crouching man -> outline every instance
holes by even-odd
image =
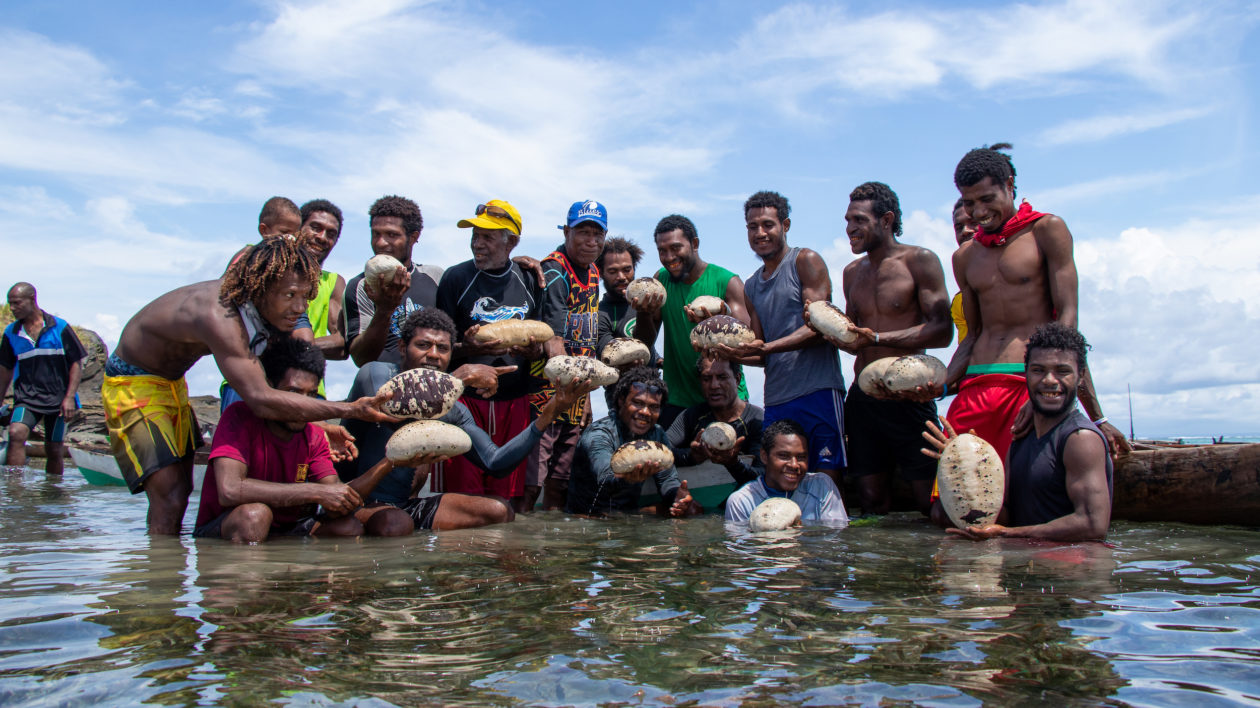
[[[998,537],[1024,537],[1058,541],[1103,540],[1109,528],[1112,497],[1113,470],[1104,433],[1077,408],[1077,390],[1086,371],[1087,342],[1076,329],[1056,321],[1039,326],[1027,341],[1025,359],[1027,389],[1033,412],[1033,432],[1011,444],[1005,463],[1006,480],[1004,505],[994,524],[963,529],[949,528],[948,532],[976,540]],[[949,437],[930,423],[926,437],[939,454]],[[933,518],[944,525],[949,523],[937,501],[933,508]],[[947,421],[947,432],[950,437],[955,433]]]
[[[631,369],[620,376],[614,396],[615,406],[607,416],[589,426],[581,436],[571,470],[566,511],[571,514],[600,515],[616,512],[654,511],[662,515],[678,517],[700,514],[703,510],[687,491],[686,482],[679,482],[676,467],[672,464],[662,469],[649,462],[641,463],[653,469],[636,470],[635,477],[644,480],[649,476],[653,477],[662,498],[661,504],[654,509],[641,508],[639,501],[644,481],[632,482],[614,475],[611,465],[612,455],[624,444],[633,440],[650,440],[668,446],[668,440],[664,430],[657,424],[662,408],[667,402],[667,389],[656,370],[645,365]]]
[[[380,468],[349,485],[340,483],[333,466],[327,439],[321,429],[304,421],[261,419],[244,402],[238,402],[228,406],[215,432],[194,533],[198,537],[224,538],[239,543],[258,543],[272,536],[356,536],[364,533],[364,527],[352,514],[386,469]],[[310,343],[288,337],[276,337],[259,358],[268,383],[277,391],[315,398],[326,367],[323,354]]]
[[[356,514],[367,528],[397,529],[401,523],[420,529],[443,530],[472,528],[515,520],[513,504],[499,496],[450,493],[414,497],[427,480],[431,466],[441,458],[431,457],[415,460],[415,466],[391,467],[366,494],[366,506]],[[592,389],[589,382],[580,381],[557,388],[556,393],[543,407],[538,418],[502,446],[497,446],[487,432],[478,426],[472,412],[461,400],[441,421],[460,427],[471,438],[472,448],[462,457],[494,478],[506,478],[539,443],[547,427],[556,419],[557,413],[572,407]],[[401,370],[420,368],[447,371],[457,333],[453,320],[439,309],[425,309],[411,313],[401,327],[399,339],[401,365],[373,361],[359,370],[349,396],[356,397],[359,391],[375,391]],[[384,449],[390,436],[405,423],[375,424],[347,420],[343,422],[355,438],[361,453],[357,462],[343,465],[339,471],[352,485],[358,480],[378,473],[381,465],[389,465]],[[493,367],[481,364],[465,364],[450,373],[464,383],[467,397],[475,392],[486,398],[495,395],[499,374],[515,372],[516,366]]]
[[[765,467],[764,475],[734,492],[727,500],[725,519],[728,523],[746,524],[754,509],[762,502],[771,497],[786,497],[797,503],[801,510],[801,522],[842,528],[848,525],[849,520],[840,492],[828,474],[807,471],[809,462],[808,436],[803,426],[791,419],[781,419],[766,426],[762,435],[760,455]]]

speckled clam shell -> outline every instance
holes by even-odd
[[[544,368],[544,375],[555,385],[566,385],[578,379],[589,379],[597,386],[607,386],[616,382],[619,377],[619,372],[610,366],[590,357],[560,355],[549,358]]]
[[[792,500],[784,497],[771,497],[759,504],[751,513],[749,519],[749,529],[753,532],[781,531],[800,524],[802,512],[798,504]]]
[[[937,480],[941,503],[949,518],[959,527],[982,525],[992,523],[1000,510],[1003,502],[1005,480],[1002,462],[995,448],[980,437],[964,432],[952,438],[942,451],[937,467]]]
[[[689,304],[690,308],[699,314],[703,314],[706,318],[724,313],[725,303],[721,298],[709,295],[701,295],[692,300]]]
[[[633,365],[647,364],[651,357],[649,348],[639,340],[630,338],[613,338],[605,347],[601,358],[607,365],[618,368]]]
[[[626,298],[632,302],[650,294],[659,294],[662,298],[666,298],[666,291],[663,284],[654,278],[648,277],[635,279],[627,287],[626,294]]]
[[[367,261],[364,268],[364,286],[374,292],[379,292],[382,282],[393,275],[397,268],[404,267],[402,263],[390,255],[380,254],[374,256]]]
[[[735,445],[738,437],[735,428],[728,423],[719,421],[708,424],[700,434],[700,441],[710,449],[718,451],[726,451],[732,449]]]
[[[529,345],[531,336],[537,342],[543,342],[554,336],[554,332],[550,326],[538,320],[530,320],[510,319],[481,325],[474,337],[478,343],[482,343],[499,340],[503,347],[521,347]]]
[[[378,389],[378,394],[387,393],[392,397],[380,409],[387,414],[402,418],[436,419],[448,414],[464,391],[463,382],[447,373],[425,368],[418,368],[402,372],[390,379]]]
[[[611,467],[613,474],[631,482],[641,482],[648,476],[639,477],[631,475],[635,467],[645,462],[652,463],[655,468],[653,472],[663,470],[674,464],[673,455],[669,447],[659,442],[647,440],[634,440],[620,446],[611,457]]]
[[[392,435],[387,442],[385,452],[387,458],[394,464],[406,466],[413,460],[425,455],[439,454],[446,458],[462,455],[471,449],[471,440],[467,433],[457,426],[435,420],[421,420],[404,425]]]
[[[718,345],[736,346],[749,343],[755,340],[755,336],[752,330],[742,322],[734,317],[727,315],[719,315],[705,319],[691,330],[690,338],[693,348],[702,350],[712,348]]]
[[[916,354],[900,357],[885,370],[883,377],[884,384],[890,391],[897,392],[910,391],[919,386],[940,385],[944,383],[946,374],[946,365],[934,356],[923,354]]]
[[[859,373],[857,381],[860,390],[871,396],[877,396],[882,393],[876,385],[876,381],[882,381],[889,366],[897,361],[900,357],[884,357],[871,362]]]
[[[811,327],[822,334],[836,339],[847,344],[856,340],[858,335],[850,329],[853,323],[842,310],[833,303],[828,301],[813,301],[807,308],[810,318]]]

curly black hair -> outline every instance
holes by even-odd
[[[894,213],[893,236],[900,236],[902,232],[902,215],[897,194],[885,183],[871,181],[861,184],[850,193],[849,198],[851,202],[862,201],[871,201],[871,210],[877,219],[882,218],[883,214],[890,212]]]
[[[769,424],[763,429],[761,443],[762,450],[768,454],[779,437],[794,435],[801,438],[808,449],[808,436],[802,425],[791,419],[780,419]]]
[[[600,255],[596,258],[595,265],[603,272],[605,255],[620,253],[629,253],[632,260],[632,265],[637,266],[644,254],[644,250],[633,241],[622,237],[612,237],[605,241],[604,248]]]
[[[312,214],[316,212],[325,212],[331,214],[337,221],[339,231],[344,223],[342,210],[330,201],[322,198],[312,200],[307,202],[300,207],[300,212],[302,223],[305,224]]]
[[[616,412],[621,409],[632,388],[636,384],[658,389],[661,396],[661,407],[665,406],[668,402],[668,389],[659,372],[656,368],[644,365],[640,365],[632,368],[620,375],[614,393],[614,404]]]
[[[749,211],[756,208],[771,207],[775,208],[780,222],[787,220],[790,215],[790,206],[787,198],[776,192],[762,190],[749,197],[744,204],[744,211],[746,218]]]
[[[311,343],[284,334],[271,337],[266,348],[259,358],[268,382],[274,387],[278,386],[287,370],[296,369],[313,374],[322,380],[325,374],[326,360],[322,352]]]
[[[280,216],[284,214],[290,214],[301,217],[301,213],[295,202],[288,198],[280,196],[274,196],[265,202],[259,215],[259,223],[271,227]]]
[[[309,287],[308,300],[316,296],[321,267],[316,258],[299,245],[295,237],[287,234],[282,237],[265,239],[247,248],[228,268],[220,282],[220,303],[225,307],[238,307],[250,302],[257,304],[262,301],[269,289],[278,283],[290,272],[296,273]]]
[[[696,369],[698,374],[703,373],[704,364],[711,361],[716,362],[724,361],[728,363],[737,384],[743,381],[743,367],[739,362],[732,360],[706,356],[703,355],[696,358]]]
[[[400,349],[405,348],[415,335],[416,331],[420,329],[429,329],[448,333],[452,346],[457,340],[456,327],[451,317],[441,310],[434,308],[426,308],[410,313],[400,328]]]
[[[961,159],[956,168],[954,178],[956,187],[960,189],[976,185],[988,176],[997,184],[1004,185],[1008,179],[1014,180],[1016,171],[1010,156],[1000,151],[1014,149],[1010,143],[1001,142],[971,150]]]
[[[653,233],[654,239],[658,235],[671,232],[675,230],[682,230],[686,239],[690,241],[695,241],[698,237],[698,232],[693,222],[687,217],[677,214],[671,214],[661,219],[656,226]]]
[[[369,210],[369,225],[375,217],[397,217],[402,219],[405,233],[409,234],[422,231],[423,225],[423,220],[420,208],[414,201],[397,195],[389,195],[376,200]]]
[[[1082,373],[1087,367],[1087,351],[1091,348],[1081,333],[1076,329],[1056,321],[1040,325],[1029,338],[1026,345],[1025,360],[1025,366],[1027,366],[1033,351],[1038,349],[1047,350],[1055,350],[1071,352],[1076,355],[1078,368]]]

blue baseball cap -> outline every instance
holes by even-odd
[[[574,202],[567,213],[567,226],[571,228],[588,221],[597,224],[602,230],[607,231],[607,209],[601,204],[592,200]],[[561,225],[556,228],[563,229],[565,225]]]

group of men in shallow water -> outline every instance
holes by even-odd
[[[942,384],[875,396],[845,385],[837,349],[856,356],[855,375],[873,360],[949,346],[954,330],[941,262],[932,251],[900,242],[901,212],[896,193],[879,181],[862,184],[852,191],[844,220],[855,259],[842,272],[843,309],[854,324],[855,340],[844,342],[818,334],[805,317],[809,302],[833,299],[830,272],[817,251],[788,245],[790,206],[778,192],[756,192],[744,204],[748,243],[763,264],[746,280],[701,258],[697,227],[683,215],[663,217],[653,233],[665,296],[626,297],[644,250],[629,239],[608,237],[608,210],[595,200],[573,203],[562,226],[563,243],[541,261],[512,254],[522,235],[521,215],[508,201],[488,200],[457,226],[470,229],[472,259],[445,270],[412,260],[424,224],[417,204],[400,196],[384,196],[369,209],[372,253],[392,255],[402,266],[377,284],[359,275],[347,281],[321,267],[340,238],[343,214],[332,202],[270,199],[260,215],[260,241],[238,253],[221,279],[185,286],[159,297],[130,319],[108,364],[102,393],[113,450],[132,492],[148,495],[150,532],[179,533],[191,488],[193,451],[203,444],[182,377],[201,356],[212,355],[226,379],[223,414],[214,435],[194,534],[251,543],[277,535],[395,535],[506,522],[538,506],[584,515],[645,511],[678,518],[703,512],[675,467],[709,461],[724,467],[739,488],[723,504],[727,521],[742,522],[764,498],[787,495],[801,506],[805,523],[848,524],[838,484],[853,476],[864,513],[887,513],[893,475],[908,482],[919,510],[948,527],[934,494],[935,457],[953,431],[975,431],[1006,459],[1007,493],[999,524],[950,530],[969,537],[1026,536],[1068,540],[1103,538],[1109,521],[1112,455],[1128,450],[1123,438],[1102,416],[1086,366],[1084,338],[1077,332],[1077,280],[1070,233],[1060,218],[1015,205],[1015,169],[1003,145],[971,150],[956,167],[955,315],[962,338]],[[468,432],[473,449],[458,458],[423,457],[395,466],[385,455],[385,444],[401,422],[381,412],[380,385],[399,372],[422,367],[449,372],[465,384],[465,394],[444,420]],[[588,381],[555,386],[542,375],[548,357],[598,356],[613,338],[639,339],[651,349],[650,363],[625,369],[606,395],[608,417],[592,422]],[[642,484],[612,473],[611,456],[625,442],[647,439],[669,445],[676,464],[637,471],[654,478],[660,501],[643,507]],[[754,341],[695,352],[689,332],[705,316],[688,305],[703,294],[721,298],[723,312],[751,327]],[[541,320],[553,336],[512,347],[475,336],[482,325],[512,318]],[[347,359],[360,367],[347,401],[328,401],[321,394],[326,359]],[[0,367],[14,368],[10,342],[39,337],[40,326],[33,314],[6,329]],[[700,431],[717,420],[736,428],[736,447],[717,451],[700,440]],[[742,372],[745,366],[765,367],[765,408],[750,404]],[[956,394],[941,431],[934,401]]]

